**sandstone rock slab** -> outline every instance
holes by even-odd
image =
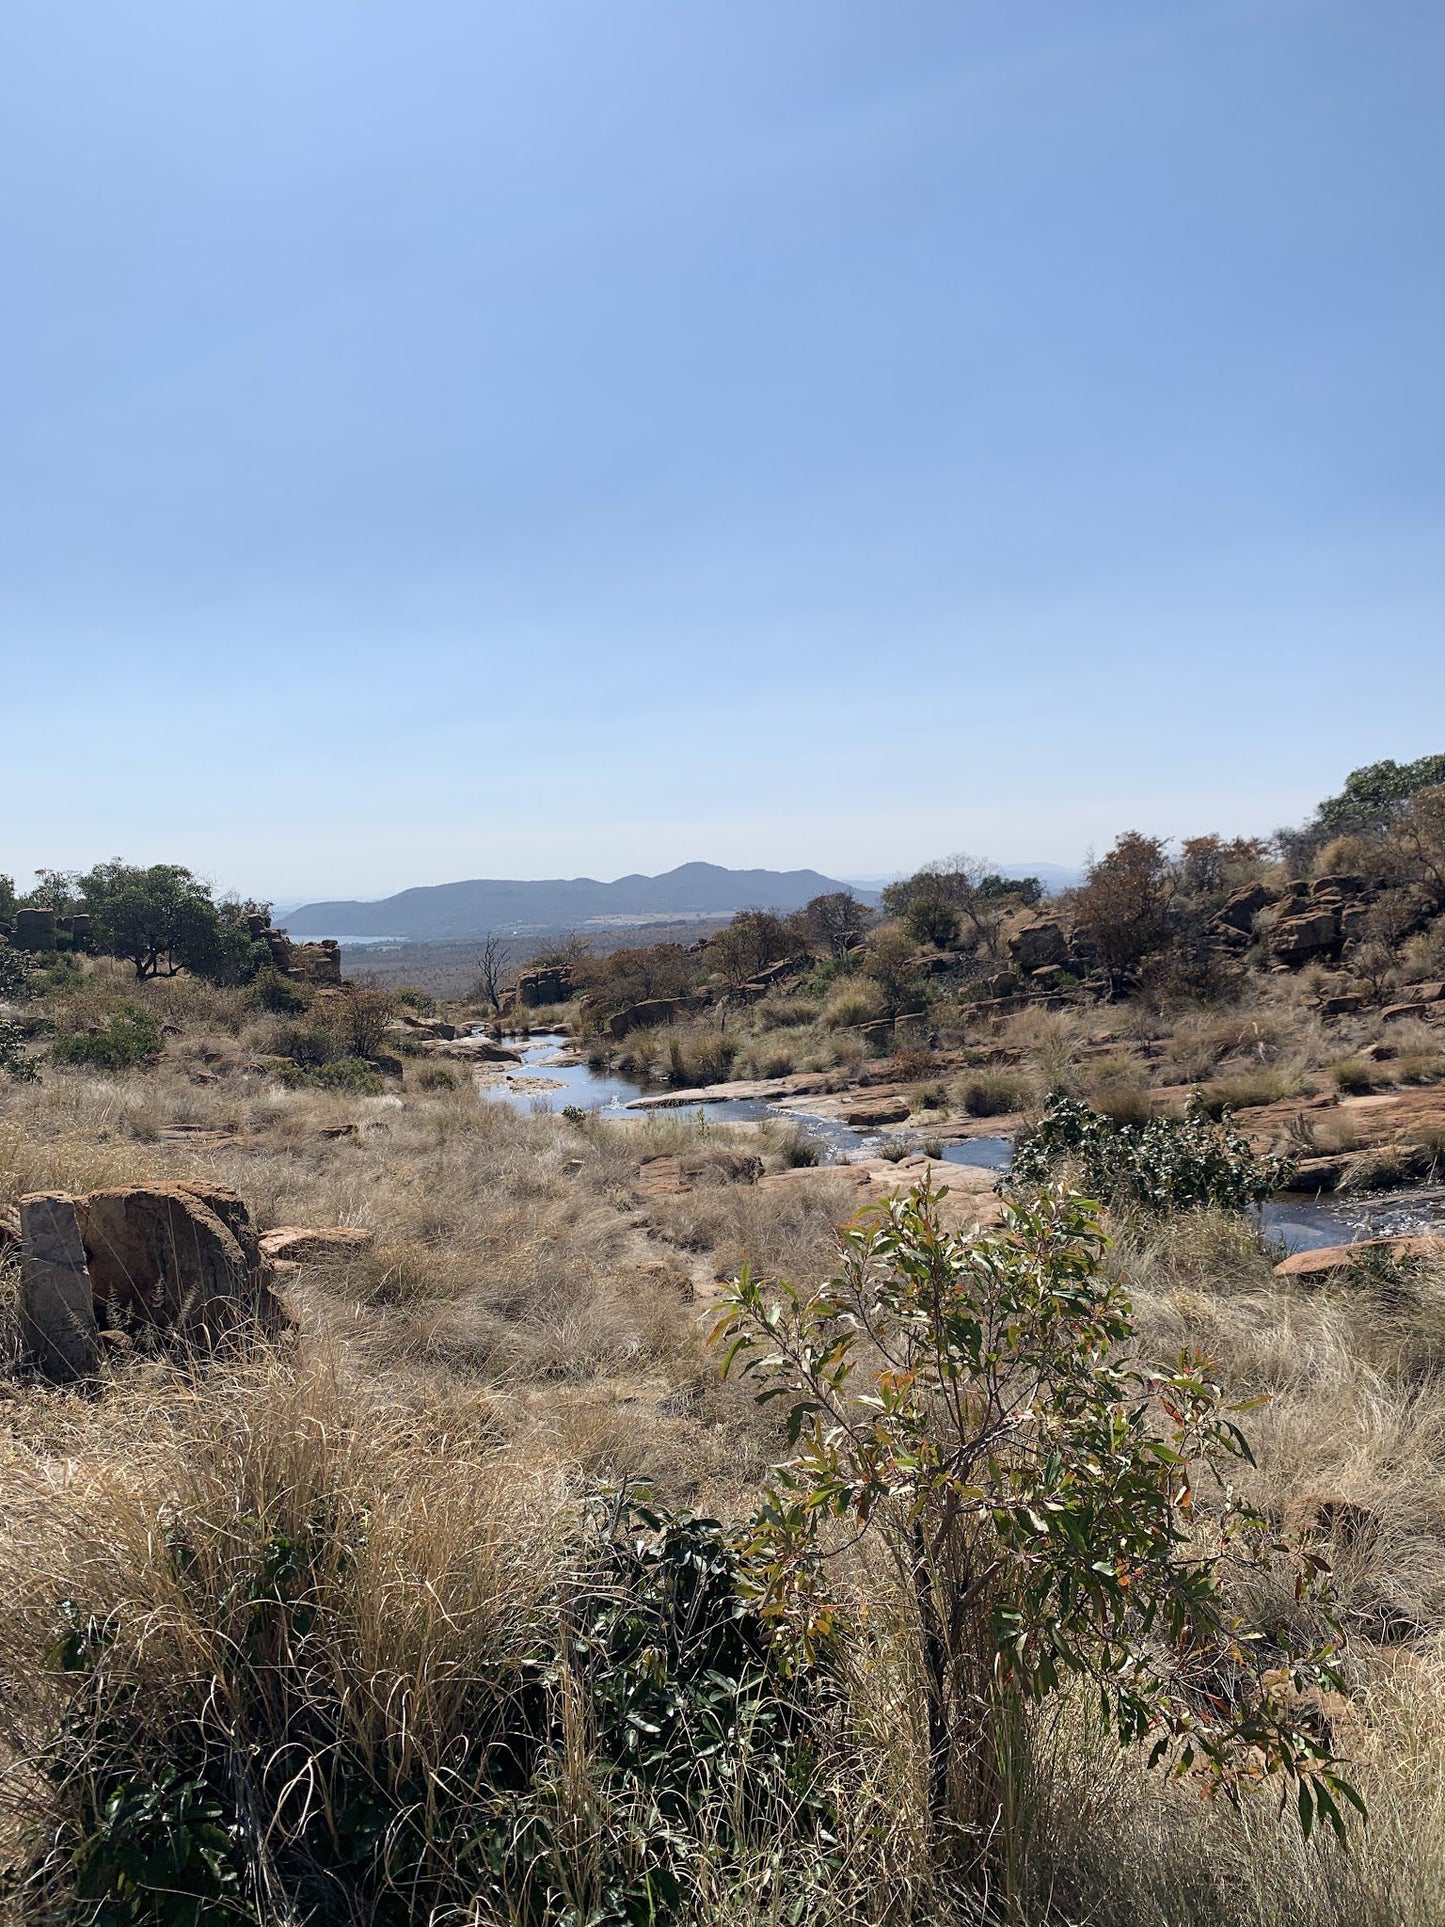
[[[1349,1244],[1336,1245],[1295,1253],[1274,1267],[1276,1276],[1306,1278],[1316,1281],[1345,1272],[1362,1254],[1374,1250],[1385,1250],[1395,1259],[1445,1257],[1445,1239],[1427,1236],[1400,1236],[1361,1239]]]
[[[75,1202],[96,1305],[110,1318],[154,1326],[194,1346],[208,1348],[250,1323],[275,1330],[285,1319],[270,1290],[262,1255],[245,1207],[237,1195],[223,1187],[157,1184],[97,1190]]]
[[[286,1226],[261,1234],[259,1243],[262,1254],[270,1261],[285,1261],[293,1265],[316,1264],[333,1264],[347,1261],[372,1248],[375,1243],[375,1233],[365,1228],[351,1226],[317,1227]]]
[[[20,1199],[22,1267],[19,1309],[22,1337],[29,1352],[48,1377],[68,1382],[94,1373],[99,1360],[99,1336],[92,1289],[75,1201],[63,1193],[34,1193]]]

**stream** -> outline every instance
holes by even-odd
[[[1345,1198],[1282,1194],[1266,1203],[1261,1214],[1263,1232],[1291,1253],[1373,1237],[1445,1231],[1445,1187]],[[484,1096],[524,1111],[554,1113],[571,1106],[621,1121],[636,1120],[642,1114],[627,1110],[632,1100],[647,1093],[637,1082],[592,1070],[575,1058],[570,1039],[563,1033],[536,1034],[521,1048],[522,1064],[479,1086]],[[843,1162],[878,1151],[885,1137],[759,1099],[710,1101],[703,1107],[711,1119],[742,1121],[772,1119],[793,1124],[820,1145],[828,1162]],[[981,1136],[942,1146],[942,1160],[1004,1172],[1012,1157],[1012,1142],[1003,1136]]]

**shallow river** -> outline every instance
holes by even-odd
[[[1266,1204],[1261,1217],[1267,1235],[1292,1252],[1353,1241],[1359,1238],[1445,1229],[1445,1188],[1343,1200],[1282,1195]],[[592,1071],[583,1063],[566,1061],[573,1048],[565,1034],[536,1034],[522,1050],[523,1064],[481,1087],[485,1097],[531,1111],[556,1112],[571,1106],[626,1121],[646,1114],[628,1111],[629,1102],[644,1094],[643,1087],[630,1080]],[[757,1099],[711,1102],[704,1107],[711,1118],[739,1120],[775,1118],[793,1123],[822,1146],[833,1162],[875,1151],[885,1139],[832,1120],[816,1118]],[[943,1160],[1001,1171],[1008,1167],[1013,1147],[1007,1138],[985,1135],[942,1147]]]

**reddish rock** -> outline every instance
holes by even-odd
[[[276,1331],[286,1320],[269,1287],[269,1279],[245,1207],[234,1193],[218,1187],[155,1184],[99,1190],[74,1201],[95,1301],[110,1319],[133,1319],[171,1333],[188,1343],[205,1347],[250,1324]]]
[[[41,1371],[63,1383],[88,1376],[99,1363],[99,1336],[92,1289],[74,1200],[64,1193],[34,1193],[20,1199],[22,1258],[19,1316],[22,1339]]]
[[[1261,883],[1255,882],[1241,887],[1228,898],[1217,914],[1215,922],[1246,935],[1251,930],[1255,916],[1275,900],[1274,893]]]
[[[1373,1238],[1296,1253],[1275,1266],[1275,1275],[1283,1277],[1300,1277],[1318,1280],[1347,1271],[1362,1254],[1374,1250],[1386,1250],[1394,1259],[1445,1257],[1445,1239],[1427,1236],[1402,1236]]]

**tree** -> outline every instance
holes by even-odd
[[[918,962],[913,941],[905,929],[896,924],[886,926],[872,934],[865,955],[863,972],[877,984],[889,1014],[897,1014],[921,996],[921,983],[918,973]]]
[[[0,920],[7,923],[13,920],[18,901],[13,878],[8,875],[0,874]]]
[[[775,913],[761,909],[748,909],[740,912],[710,940],[707,952],[708,961],[721,977],[727,990],[736,991],[755,977],[770,964],[787,956],[789,948],[786,931],[781,919]]]
[[[77,905],[76,877],[71,873],[43,868],[35,871],[36,883],[23,899],[23,906],[52,910],[59,914],[70,913]]]
[[[1164,947],[1170,936],[1170,911],[1176,888],[1176,875],[1163,840],[1130,831],[1120,836],[1112,850],[1089,865],[1085,883],[1073,893],[1072,902],[1076,928],[1108,973],[1112,990],[1117,991],[1128,974],[1150,953]]]
[[[487,932],[476,958],[478,973],[478,988],[481,999],[490,1006],[495,1013],[500,1011],[504,977],[510,967],[510,946],[494,932]]]
[[[1258,873],[1269,855],[1264,840],[1249,838],[1225,839],[1214,833],[1184,840],[1181,845],[1178,878],[1181,892],[1193,897],[1222,898]]]
[[[1445,753],[1425,756],[1403,766],[1390,758],[1356,770],[1347,777],[1341,793],[1320,803],[1316,819],[1326,834],[1361,833],[1385,828],[1395,820],[1409,799],[1422,789],[1445,785]]]
[[[1411,797],[1423,789],[1445,785],[1445,753],[1423,756],[1405,765],[1388,758],[1350,772],[1339,795],[1325,799],[1304,826],[1277,831],[1275,839],[1290,870],[1302,874],[1318,850],[1330,839],[1343,835],[1370,835],[1389,829]]]
[[[1392,836],[1404,851],[1419,881],[1425,885],[1438,903],[1445,903],[1445,783],[1419,790],[1411,797],[1392,827]]]
[[[913,899],[904,917],[905,926],[915,941],[945,948],[957,943],[960,932],[960,915],[955,905],[942,895],[921,894]]]
[[[224,924],[207,886],[181,865],[154,865],[144,869],[115,860],[98,867],[78,880],[82,901],[94,919],[98,947],[131,961],[139,981],[159,975],[174,976],[183,968],[222,981],[237,962],[237,930],[245,928],[237,905]]]
[[[911,877],[884,888],[883,907],[888,916],[906,917],[919,902],[941,902],[952,905],[975,947],[992,959],[1000,957],[1003,926],[1012,912],[1039,902],[1044,891],[1038,878],[1008,879],[990,867],[987,861],[961,853],[926,865]]]
[[[841,958],[858,945],[868,925],[871,913],[848,891],[838,891],[819,895],[809,901],[802,914],[804,928],[811,942],[835,958]]]
[[[1299,1591],[1318,1594],[1325,1637],[1314,1647],[1284,1625],[1260,1635],[1240,1630],[1226,1588],[1232,1576],[1290,1556],[1228,1482],[1250,1449],[1208,1360],[1191,1354],[1156,1370],[1132,1362],[1133,1315],[1120,1287],[1103,1276],[1098,1209],[1060,1189],[1010,1208],[1001,1234],[962,1236],[944,1230],[938,1193],[925,1186],[869,1212],[842,1233],[843,1270],[814,1293],[740,1276],[713,1339],[726,1347],[723,1367],[752,1374],[760,1398],[782,1401],[796,1454],[775,1472],[747,1542],[760,1609],[804,1667],[816,1662],[840,1628],[840,1607],[828,1574],[839,1545],[879,1544],[895,1577],[921,1703],[934,1850],[989,1882],[1002,1870],[1010,1754],[1029,1708],[1074,1681],[1086,1686],[1120,1745],[1147,1744],[1151,1766],[1165,1761],[1236,1798],[1263,1781],[1292,1794],[1307,1833],[1317,1817],[1343,1833],[1342,1803],[1360,1804],[1339,1773],[1316,1695],[1334,1685],[1334,1629],[1317,1559],[1298,1562]]]

